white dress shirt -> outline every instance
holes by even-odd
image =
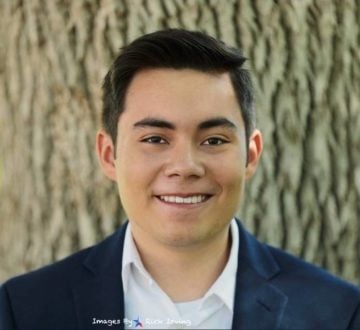
[[[235,219],[232,219],[230,227],[230,231],[232,238],[232,244],[228,261],[223,271],[217,279],[202,298],[197,300],[178,303],[174,303],[170,298],[157,284],[152,278],[145,268],[142,262],[131,234],[131,227],[130,222],[127,228],[125,237],[122,266],[122,278],[124,290],[125,304],[125,312],[124,325],[125,329],[227,329],[231,329],[232,322],[237,265],[237,258],[239,243],[239,235],[237,225]]]

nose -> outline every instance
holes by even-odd
[[[198,150],[190,143],[180,143],[173,148],[169,156],[165,169],[165,175],[168,177],[195,178],[199,178],[205,175],[205,168]]]

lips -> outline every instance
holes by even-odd
[[[184,196],[174,195],[160,195],[156,196],[157,198],[166,203],[179,204],[197,204],[202,203],[207,200],[211,197],[211,195],[205,194],[195,194],[191,195]]]

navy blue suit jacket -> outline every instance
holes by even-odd
[[[233,329],[360,329],[360,289],[341,280],[320,269],[282,251],[259,242],[238,223],[240,242],[236,283]],[[124,301],[121,277],[123,246],[126,224],[112,235],[94,247],[90,247],[54,264],[12,279],[3,284],[0,289],[0,330],[38,330],[109,329],[108,325],[93,325],[93,318],[107,320],[122,320],[124,316]],[[119,329],[123,328],[123,323],[110,327]]]

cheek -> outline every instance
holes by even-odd
[[[234,146],[226,152],[219,155],[213,159],[209,159],[210,166],[214,168],[219,175],[225,180],[231,180],[231,178],[238,179],[244,176],[245,168],[245,156],[241,149],[237,146]]]
[[[241,174],[241,170],[239,169],[233,169],[233,171],[231,174],[229,170],[228,173],[228,174],[226,178],[225,178],[228,189],[230,193],[237,194],[241,194],[244,184],[244,175]]]
[[[231,159],[233,160],[224,161],[220,162],[221,166],[217,172],[217,181],[221,186],[224,192],[227,196],[228,199],[230,194],[234,199],[238,199],[241,196],[245,180],[245,169],[241,162],[237,159]]]
[[[119,155],[117,162],[117,179],[120,195],[123,200],[126,196],[129,200],[134,198],[134,194],[138,199],[145,193],[150,193],[152,183],[156,177],[159,166],[159,159],[153,156],[151,157],[148,156],[144,157],[144,153],[138,151],[130,146],[125,149],[120,146],[118,155]]]

